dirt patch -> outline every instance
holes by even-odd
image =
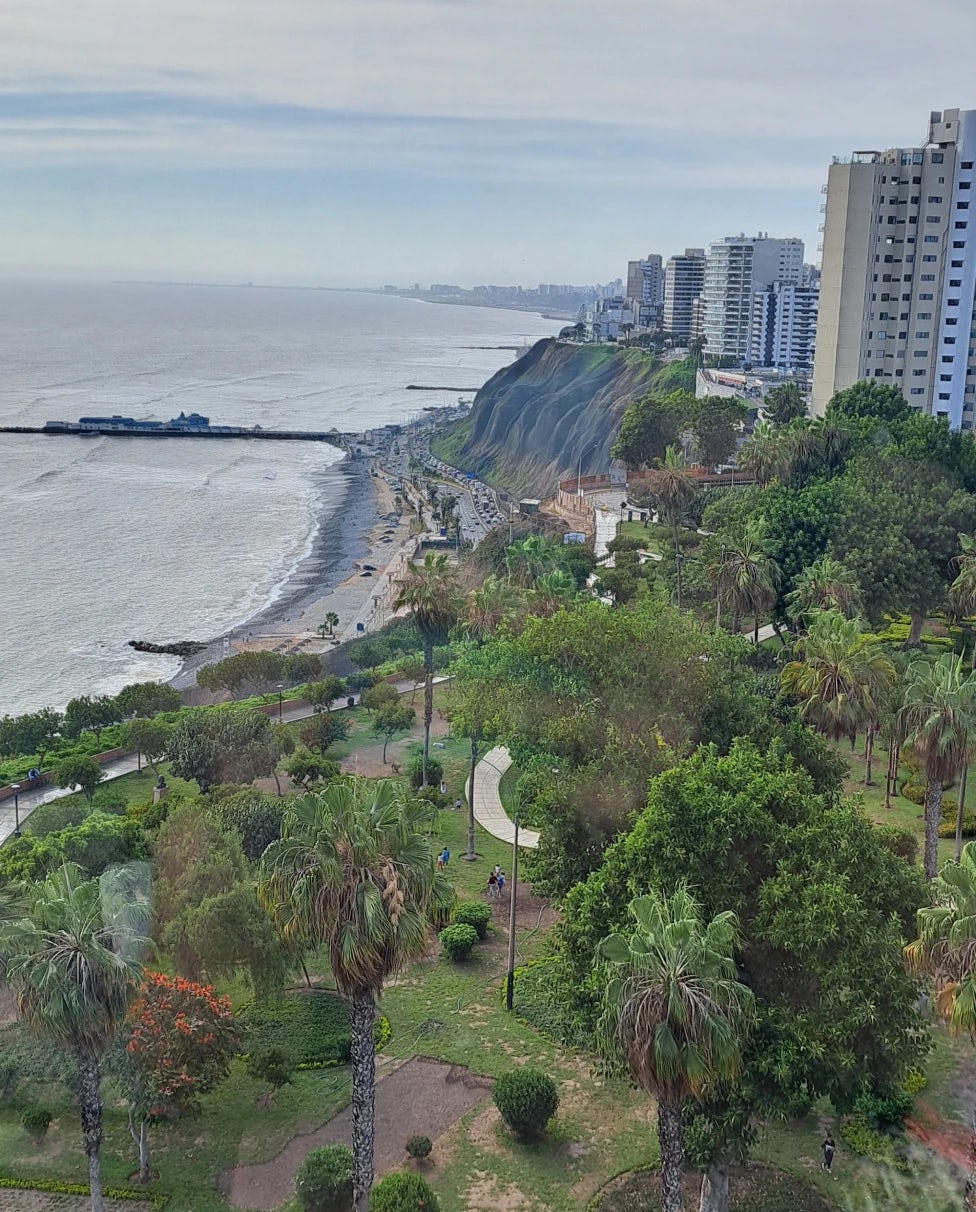
[[[512,1183],[505,1183],[494,1176],[479,1172],[475,1172],[475,1180],[468,1188],[466,1194],[466,1206],[471,1209],[491,1209],[495,1212],[533,1212],[544,1207],[537,1200],[526,1195]]]
[[[378,1177],[405,1163],[404,1145],[409,1135],[422,1134],[436,1140],[487,1096],[492,1082],[460,1066],[450,1065],[416,1056],[376,1084],[374,1166]],[[322,1145],[351,1142],[352,1110],[351,1105],[315,1131],[295,1136],[271,1162],[226,1170],[220,1180],[220,1191],[233,1207],[270,1211],[292,1196],[295,1171],[309,1151]]]
[[[12,1025],[17,1019],[15,994],[9,985],[0,982],[0,1029]]]
[[[969,1131],[961,1124],[943,1119],[931,1104],[925,1100],[917,1099],[912,1116],[905,1121],[905,1130],[916,1140],[962,1171],[967,1170],[971,1135]]]
[[[2,1204],[3,1212],[89,1212],[91,1204],[88,1196],[76,1196],[26,1190],[4,1189],[2,1195]],[[109,1199],[105,1199],[104,1204],[106,1212],[151,1212],[154,1206],[151,1202]]]
[[[801,1177],[757,1163],[744,1167],[733,1167],[730,1179],[730,1211],[762,1212],[767,1206],[777,1209],[788,1206],[795,1212],[835,1212],[836,1206],[820,1194],[813,1185]],[[660,1212],[659,1174],[655,1171],[631,1172],[611,1181],[602,1191],[595,1206],[598,1212]],[[701,1183],[700,1174],[688,1173],[683,1177],[684,1207],[697,1206]]]

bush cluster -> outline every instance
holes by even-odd
[[[557,1087],[552,1078],[538,1070],[527,1068],[519,1068],[502,1075],[495,1083],[493,1090],[493,1099],[506,1125],[518,1136],[528,1139],[536,1138],[543,1133],[548,1122],[555,1113],[559,1102]]]
[[[24,1111],[21,1122],[24,1129],[29,1133],[36,1136],[41,1136],[46,1133],[53,1118],[51,1112],[43,1108],[31,1107]]]
[[[412,788],[416,790],[422,786],[423,774],[423,760],[422,753],[416,753],[410,759],[407,765],[407,774]],[[436,758],[429,755],[427,765],[427,785],[438,789],[443,777],[443,764]]]
[[[571,1014],[572,998],[561,996],[553,983],[561,969],[556,962],[550,959],[537,961],[516,969],[514,974],[513,1007],[515,1014],[544,1036],[562,1044],[577,1048],[587,1048],[593,1044],[590,1035],[573,1022]]]
[[[914,1100],[912,1095],[903,1087],[886,1093],[866,1092],[857,1098],[856,1109],[870,1125],[882,1130],[900,1126],[911,1112]]]
[[[412,1135],[406,1142],[405,1148],[408,1155],[412,1158],[419,1160],[425,1159],[429,1156],[432,1150],[432,1142],[428,1136],[419,1135]]]
[[[410,1172],[392,1172],[372,1188],[369,1203],[370,1212],[439,1212],[439,1203],[433,1189],[423,1176]]]
[[[905,1091],[912,1095],[916,1094],[925,1089],[928,1084],[928,1077],[922,1069],[912,1068],[906,1075],[903,1081],[902,1086]]]
[[[90,1190],[88,1183],[74,1183],[58,1180],[16,1178],[0,1176],[0,1190],[28,1190],[46,1193],[88,1197]],[[156,1209],[163,1209],[170,1199],[166,1194],[148,1192],[143,1188],[122,1188],[104,1187],[102,1193],[104,1198],[109,1199],[151,1202]]]
[[[343,1145],[331,1145],[312,1150],[306,1156],[295,1175],[295,1190],[297,1199],[304,1212],[349,1212],[352,1203],[353,1183],[353,1161],[351,1148]]]
[[[845,1120],[840,1129],[840,1136],[852,1151],[876,1163],[889,1166],[903,1173],[911,1172],[908,1163],[897,1153],[894,1140],[890,1136],[871,1127],[863,1115],[856,1115]]]
[[[478,940],[478,934],[474,927],[463,924],[455,924],[447,927],[439,933],[439,939],[443,954],[455,962],[462,962],[467,959]]]
[[[249,1053],[256,1054],[276,1047],[293,1061],[295,1068],[302,1069],[346,1062],[350,1058],[351,1038],[348,1010],[345,1002],[332,993],[320,989],[258,999],[246,1005],[240,1012],[245,1028],[245,1043]],[[378,1048],[384,1046],[391,1034],[389,1021],[381,1015],[374,1026],[374,1039]]]
[[[486,940],[492,917],[491,906],[485,903],[477,901],[461,902],[454,910],[453,923],[472,927],[480,940]]]

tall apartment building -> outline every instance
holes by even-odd
[[[976,350],[973,336],[976,241],[976,110],[951,109],[930,114],[927,143],[920,147],[854,152],[849,159],[835,159],[828,172],[819,321],[812,399],[813,412],[821,415],[833,394],[867,377],[899,385],[911,406],[947,418],[952,427],[972,430],[976,392]]]
[[[662,258],[659,254],[649,253],[644,259],[628,262],[626,297],[640,303],[658,305],[662,303],[664,298],[664,272]]]
[[[705,268],[705,251],[699,248],[686,248],[683,254],[670,257],[665,268],[663,324],[665,331],[672,333],[677,345],[687,346],[692,337],[693,303],[702,293]]]
[[[801,285],[777,280],[764,289],[754,292],[751,341],[749,358],[755,365],[808,372],[812,369],[816,342],[819,290],[816,285]]]
[[[775,239],[761,233],[755,237],[735,236],[711,243],[706,260],[703,290],[703,326],[707,353],[746,360],[750,358],[754,302],[753,295],[776,282],[799,284],[803,273],[803,241],[797,238]]]

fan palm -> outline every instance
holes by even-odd
[[[751,435],[742,446],[736,458],[736,463],[745,476],[752,478],[760,485],[765,485],[776,479],[784,479],[790,470],[792,443],[791,437],[778,430],[766,420],[756,424]]]
[[[530,609],[532,614],[544,617],[549,617],[572,602],[577,596],[577,588],[575,580],[571,574],[562,569],[556,569],[537,578],[529,594]]]
[[[905,948],[906,963],[912,972],[931,981],[936,991],[936,1008],[954,1033],[976,1034],[976,844],[970,842],[963,847],[958,865],[946,863],[934,885],[936,906],[919,910],[917,916],[918,938]],[[976,1107],[971,1118],[970,1166],[965,1188],[965,1207],[968,1212],[976,1212]]]
[[[505,564],[509,579],[516,585],[527,588],[539,577],[553,570],[558,560],[559,549],[540,535],[528,535],[525,539],[516,541],[505,550]]]
[[[137,903],[126,896],[127,921],[119,925],[106,909],[118,900],[110,894],[115,875],[109,871],[99,881],[86,879],[78,867],[70,864],[58,869],[32,890],[24,917],[8,917],[0,926],[0,952],[5,976],[16,992],[19,1011],[32,1030],[55,1044],[71,1051],[77,1061],[83,1146],[88,1162],[91,1212],[103,1212],[100,1160],[102,1129],[101,1063],[108,1046],[123,1023],[141,975],[141,966],[136,957],[141,951],[146,913],[138,913],[139,934],[132,930]]]
[[[428,938],[428,911],[433,904],[449,902],[453,889],[437,870],[426,830],[436,811],[425,801],[405,796],[398,783],[357,779],[328,786],[322,793],[290,799],[283,813],[281,837],[263,854],[260,894],[284,939],[326,946],[336,986],[349,1004],[351,1032],[354,1180],[354,1209],[365,1212],[373,1177],[375,1056],[373,1033],[377,1002],[385,981],[400,970],[406,961],[424,954]]]
[[[522,601],[518,588],[511,582],[490,574],[478,588],[471,590],[465,597],[460,621],[462,630],[474,640],[483,641],[491,637],[501,624],[515,615]]]
[[[410,611],[420,633],[423,647],[425,678],[424,709],[424,736],[422,766],[422,782],[426,786],[429,757],[430,731],[433,713],[433,650],[435,645],[445,639],[458,614],[458,578],[456,568],[450,564],[445,554],[427,552],[422,563],[410,562],[404,576],[397,581],[398,593],[396,608],[406,607]]]
[[[796,640],[795,647],[799,659],[789,662],[781,672],[781,691],[799,703],[801,717],[823,734],[835,740],[845,737],[853,740],[862,728],[874,729],[880,717],[887,693],[897,680],[896,669],[875,635],[866,632],[860,619],[847,619],[835,609],[811,613],[808,633]],[[866,782],[870,781],[870,737],[866,753]]]
[[[976,612],[976,535],[959,534],[961,552],[952,560],[958,570],[956,576],[949,588],[948,603],[949,611],[959,619],[970,617]],[[976,643],[974,643],[973,656],[973,667],[976,668]]]
[[[794,588],[786,597],[789,614],[794,620],[801,621],[809,613],[816,610],[836,610],[846,617],[851,617],[859,613],[861,605],[861,592],[856,577],[842,562],[827,554],[823,554],[801,572],[794,582]]]
[[[726,541],[721,561],[709,569],[720,602],[733,611],[733,630],[738,631],[743,613],[755,616],[754,639],[758,642],[760,615],[774,603],[780,581],[780,568],[770,554],[768,541],[761,525],[751,522],[737,534]]]
[[[679,447],[668,446],[664,457],[657,466],[649,471],[646,480],[646,493],[654,505],[662,521],[671,526],[676,568],[676,604],[681,607],[680,546],[680,528],[683,515],[697,495],[699,488],[698,482],[690,470],[684,455]]]
[[[704,923],[700,906],[686,888],[680,888],[667,900],[656,893],[634,899],[628,908],[634,925],[630,934],[613,934],[601,942],[599,952],[611,967],[601,1028],[601,1042],[622,1054],[634,1082],[657,1097],[661,1164],[662,1212],[680,1212],[680,1185],[684,1159],[682,1108],[689,1101],[700,1097],[713,1082],[733,1079],[741,1067],[741,1047],[753,1012],[753,993],[738,981],[734,952],[739,942],[736,915],[727,911]]]
[[[924,767],[926,777],[924,871],[927,878],[934,879],[937,873],[938,828],[940,823],[943,785],[954,777],[968,752],[976,732],[976,673],[964,675],[962,656],[944,652],[935,663],[921,657],[911,663],[906,674],[902,716],[906,738],[911,742]]]

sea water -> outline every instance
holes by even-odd
[[[310,549],[317,525],[327,524],[342,498],[341,452],[326,444],[0,435],[0,715],[62,705],[77,693],[113,693],[129,681],[172,676],[178,660],[135,653],[126,640],[208,639],[245,620],[273,599]],[[354,431],[404,420],[428,404],[454,402],[454,396],[405,391],[408,382],[475,389],[515,355],[499,348],[553,335],[562,323],[526,313],[423,303],[379,295],[288,289],[12,282],[0,284],[0,425],[25,425],[113,414],[165,420],[183,410],[201,412],[217,423]]]

